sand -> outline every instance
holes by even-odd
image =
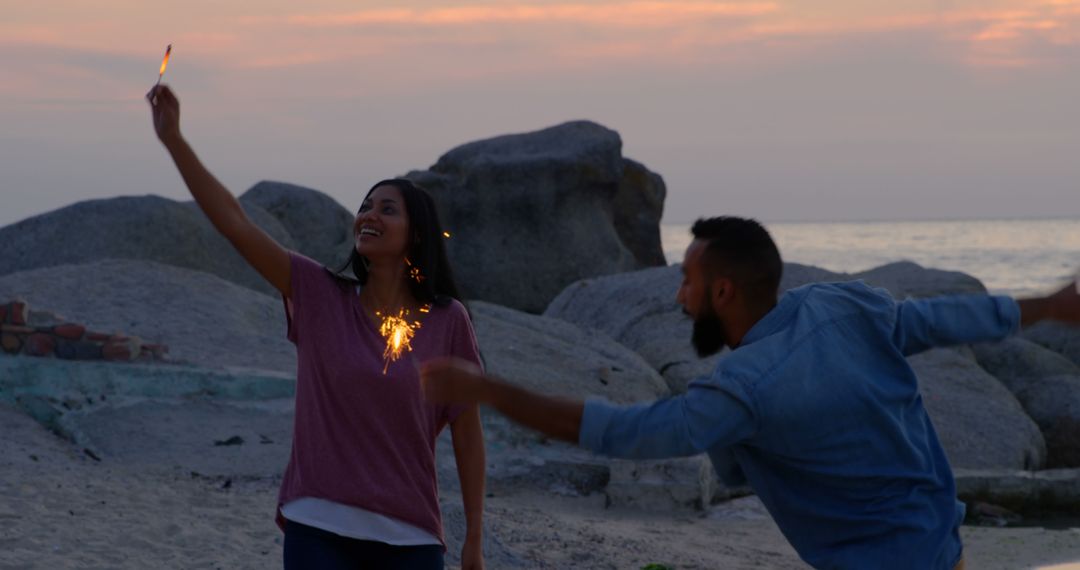
[[[0,569],[207,568],[237,569],[281,567],[282,536],[272,519],[279,479],[276,474],[233,476],[196,472],[188,467],[200,463],[199,450],[177,444],[170,459],[151,464],[118,454],[96,460],[7,405],[0,407]],[[652,562],[678,569],[705,568],[806,568],[753,498],[718,506],[707,513],[688,511],[660,512],[607,508],[602,494],[580,497],[557,496],[523,486],[486,499],[487,530],[506,550],[488,559],[488,567],[585,568],[639,568]],[[1001,570],[1080,562],[1080,529],[1002,528],[963,527],[969,569]],[[189,433],[199,433],[200,425],[178,426]],[[272,447],[284,449],[285,442],[275,442]]]

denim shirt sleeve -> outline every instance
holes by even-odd
[[[598,398],[586,400],[579,436],[579,445],[598,454],[627,459],[653,459],[695,455],[713,447],[730,445],[749,437],[755,429],[755,421],[750,406],[729,392],[711,385],[693,383],[686,394],[653,402],[618,407]]]
[[[1020,322],[1020,310],[1015,300],[1005,296],[965,295],[922,299],[909,299],[896,304],[896,323],[893,337],[896,345],[904,355],[912,355],[934,347],[977,342],[1000,340],[1016,332]]]

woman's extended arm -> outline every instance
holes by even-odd
[[[179,101],[167,86],[157,86],[148,93],[147,97],[151,104],[155,131],[174,161],[184,181],[196,202],[217,230],[231,242],[245,260],[284,296],[289,297],[290,277],[290,263],[288,252],[248,218],[237,199],[205,168],[190,146],[181,135],[179,125]]]
[[[461,570],[480,570],[484,569],[482,544],[483,528],[483,506],[485,482],[485,469],[486,461],[483,437],[478,408],[475,404],[459,414],[451,425],[453,444],[463,499],[466,522],[466,536],[461,555]]]

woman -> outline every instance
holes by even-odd
[[[438,503],[434,453],[436,437],[445,425],[450,424],[466,515],[467,535],[461,555],[463,568],[483,569],[481,537],[485,458],[478,408],[438,406],[425,402],[420,391],[418,364],[440,356],[459,356],[479,363],[477,346],[466,308],[461,304],[451,275],[433,200],[408,180],[386,180],[373,186],[352,223],[355,244],[348,263],[358,280],[346,280],[302,255],[284,249],[247,218],[236,198],[202,165],[179,131],[179,102],[168,86],[157,86],[149,94],[157,136],[169,152],[196,202],[214,225],[284,298],[289,338],[298,348],[298,373],[293,447],[279,496],[278,522],[285,531],[284,568],[443,568],[444,544]],[[379,329],[385,317],[399,315],[416,325],[410,348],[396,361],[383,354],[388,342]]]

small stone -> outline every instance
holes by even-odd
[[[12,354],[18,353],[22,346],[22,342],[16,334],[9,333],[0,334],[0,346],[2,346],[3,351]]]
[[[64,323],[53,328],[53,334],[61,338],[71,340],[80,340],[86,331],[86,328],[82,325],[71,323]]]
[[[168,346],[163,344],[143,344],[142,349],[143,353],[148,355],[155,360],[164,360],[167,358]]]
[[[24,353],[31,356],[45,357],[53,354],[56,344],[52,336],[44,333],[33,333],[27,339],[24,348]]]
[[[73,343],[66,340],[61,339],[56,341],[55,353],[58,358],[72,360],[70,359],[75,359],[75,351]]]
[[[11,302],[8,306],[9,313],[8,318],[12,324],[25,326],[27,324],[29,313],[29,308],[27,303],[22,300],[18,300]]]
[[[57,340],[55,352],[58,358],[74,360],[98,360],[102,359],[102,346],[94,342],[59,339]]]
[[[102,350],[103,358],[109,361],[129,361],[133,360],[135,356],[127,343],[121,343],[111,342],[103,346]]]
[[[74,347],[75,352],[74,359],[79,360],[101,360],[103,357],[103,346],[97,343],[83,340],[85,341],[72,341],[71,343]]]
[[[244,443],[244,439],[239,436],[233,436],[225,440],[214,440],[214,446],[226,446],[241,445]]]
[[[114,361],[131,361],[137,358],[141,353],[141,341],[136,337],[130,338],[121,336],[122,340],[115,340],[119,337],[114,336],[110,341],[106,343],[102,349],[103,356],[105,360]]]
[[[999,506],[987,503],[977,502],[972,506],[969,516],[978,524],[982,526],[987,526],[1004,527],[1022,520],[1021,516],[1009,510]]]

